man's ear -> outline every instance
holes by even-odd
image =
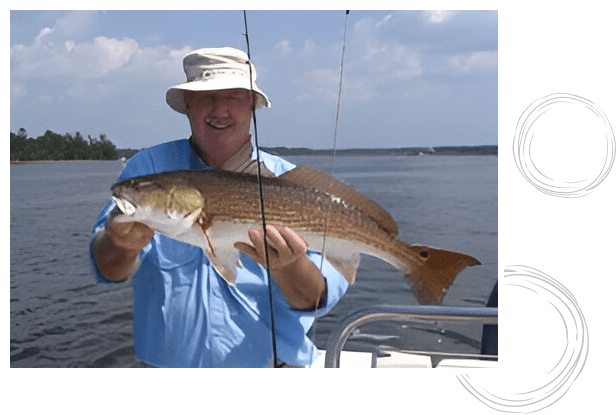
[[[253,111],[256,109],[257,103],[259,99],[260,99],[258,94],[256,91],[252,91],[252,107]]]

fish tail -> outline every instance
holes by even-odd
[[[475,258],[465,254],[424,246],[410,245],[401,242],[401,255],[399,259],[403,261],[402,268],[404,275],[419,303],[429,305],[440,305],[448,289],[457,275],[468,266],[472,266],[482,264]]]

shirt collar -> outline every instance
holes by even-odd
[[[219,169],[232,172],[244,173],[256,175],[258,174],[258,167],[256,161],[256,152],[251,141],[248,141],[238,152],[223,164]],[[192,137],[189,140],[190,146],[193,153],[200,162],[207,168],[212,169],[199,155],[198,149],[193,142]],[[275,177],[275,174],[265,166],[266,165],[261,161],[261,174],[266,177]]]
[[[223,170],[235,172],[241,172],[245,170],[252,161],[253,147],[250,139],[241,149],[221,166],[222,171]]]

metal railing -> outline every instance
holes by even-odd
[[[362,325],[373,322],[384,321],[411,322],[424,321],[455,322],[468,322],[494,325],[498,325],[498,309],[485,307],[454,307],[432,306],[388,306],[385,305],[358,310],[350,314],[342,321],[338,325],[330,335],[326,349],[325,368],[340,367],[340,355],[344,346],[354,329]]]

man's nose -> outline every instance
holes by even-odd
[[[219,99],[215,99],[212,101],[212,105],[210,113],[211,116],[221,117],[225,117],[229,116],[229,106],[226,100]]]

